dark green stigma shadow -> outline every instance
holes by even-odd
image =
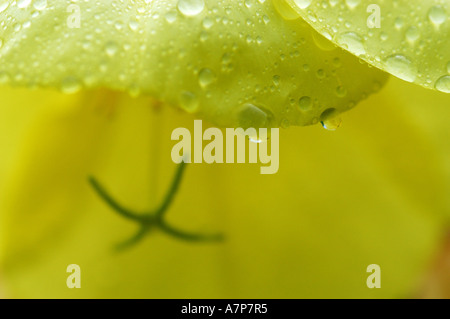
[[[186,165],[187,164],[183,161],[178,167],[171,185],[167,192],[165,197],[160,206],[154,211],[141,214],[135,212],[127,208],[125,208],[112,198],[101,184],[93,177],[89,177],[89,182],[98,195],[117,213],[123,217],[137,223],[140,227],[137,233],[129,239],[117,245],[117,250],[122,250],[130,247],[141,241],[148,233],[153,228],[158,228],[169,235],[182,240],[193,242],[215,242],[223,240],[223,236],[219,234],[210,235],[190,233],[182,231],[169,225],[164,219],[165,214],[173,201],[181,182]]]

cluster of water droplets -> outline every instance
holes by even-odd
[[[360,0],[335,0],[321,1],[299,0],[283,0],[296,12],[311,23],[324,35],[352,53],[369,62],[408,82],[414,82],[450,94],[450,80],[447,66],[450,61],[450,48],[449,43],[450,33],[449,2],[442,0],[424,1],[402,0],[382,0],[375,2],[381,11],[379,16],[381,28],[369,27],[369,17],[371,13],[368,9],[368,3]]]
[[[328,130],[338,127],[338,114],[352,108],[356,103],[381,87],[384,77],[380,72],[368,69],[349,54],[339,49],[330,41],[331,35],[322,36],[298,18],[299,14],[283,0],[178,0],[171,3],[161,0],[126,1],[122,0],[96,1],[89,7],[90,0],[48,2],[44,0],[18,0],[0,3],[0,26],[6,38],[0,38],[0,83],[11,82],[18,85],[59,87],[64,93],[76,93],[83,89],[106,87],[117,90],[127,91],[132,95],[149,94],[165,103],[175,105],[190,113],[197,113],[221,126],[266,127],[315,124],[321,121]],[[74,3],[88,10],[81,11],[81,28],[69,28],[67,6]],[[346,70],[349,66],[357,72],[366,75],[362,80],[349,77]],[[312,2],[296,0],[297,5],[307,8]],[[346,40],[351,46],[356,40],[349,35]]]

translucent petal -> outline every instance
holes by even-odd
[[[66,96],[56,93],[1,88],[0,119],[18,119],[0,126],[0,136],[10,136],[9,149],[2,143],[2,153],[10,153],[13,146],[20,146],[12,164],[7,164],[8,178],[1,176],[0,209],[0,241],[6,258],[0,261],[0,269],[8,285],[7,297],[36,298],[386,298],[416,297],[419,283],[447,225],[449,208],[450,146],[445,140],[449,130],[450,96],[416,87],[394,78],[382,92],[345,115],[345,125],[333,133],[317,127],[281,131],[280,172],[269,177],[259,174],[259,164],[221,165],[190,165],[170,212],[170,221],[183,229],[221,231],[228,237],[223,244],[194,245],[174,240],[156,231],[131,250],[118,255],[111,252],[113,245],[129,237],[137,228],[116,215],[92,192],[87,183],[87,176],[92,174],[105,181],[115,197],[125,204],[140,211],[158,203],[172,177],[174,165],[164,154],[170,154],[173,144],[162,138],[178,127],[192,128],[193,120],[172,108],[163,108],[156,114],[144,98],[132,99],[125,96],[112,112],[113,121],[105,121],[106,111],[90,104],[76,108],[81,94]],[[67,289],[65,268],[73,262],[81,266],[82,289]],[[382,267],[382,289],[368,289],[366,267],[374,262]],[[35,101],[46,101],[34,112],[32,124],[21,119]],[[22,135],[10,134],[26,122]]]
[[[415,83],[428,88],[450,93],[450,1],[442,0],[381,0],[377,1],[367,0],[330,0],[326,1],[308,0],[286,0],[296,11],[318,31],[332,39],[334,43],[358,56],[367,62],[406,81]]]
[[[71,2],[67,0],[27,1],[8,1],[0,9],[0,20],[2,44],[0,51],[0,81],[19,86],[56,87],[69,94],[87,88],[105,87],[129,92],[133,95],[148,94],[168,104],[178,106],[191,113],[195,113],[221,126],[281,126],[314,124],[321,120],[322,114],[335,114],[345,111],[381,87],[387,77],[384,73],[370,68],[347,52],[335,47],[328,40],[323,39],[290,8],[277,1],[277,11],[271,1],[201,0],[190,1],[182,0],[126,1],[111,0]]]

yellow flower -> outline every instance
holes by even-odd
[[[32,86],[38,89],[2,87],[0,113],[0,213],[1,281],[7,297],[258,298],[340,297],[408,297],[420,292],[420,282],[444,233],[450,205],[446,195],[450,189],[450,148],[446,142],[450,96],[392,79],[380,93],[363,102],[356,109],[343,115],[345,124],[334,133],[315,126],[280,131],[280,173],[273,175],[259,175],[259,166],[252,164],[226,165],[190,165],[167,218],[182,229],[225,232],[227,239],[221,244],[194,244],[176,240],[155,230],[134,247],[117,255],[111,252],[112,245],[136,231],[136,225],[114,214],[88,185],[88,176],[98,176],[119,201],[140,212],[156,207],[171,182],[175,166],[170,159],[171,133],[177,127],[192,127],[194,117],[150,99],[149,95],[166,104],[173,104],[220,125],[238,125],[249,103],[266,111],[266,121],[250,116],[257,123],[275,127],[287,122],[298,125],[314,124],[331,105],[340,113],[383,84],[385,74],[359,62],[353,55],[334,47],[303,22],[285,2],[238,1],[222,1],[223,7],[206,0],[204,8],[180,8],[181,1],[136,1],[129,5],[118,1],[76,2],[81,8],[81,27],[69,30],[65,26],[69,1],[8,1],[0,7],[2,34],[0,78],[15,86]],[[82,268],[82,289],[67,289],[65,268],[74,262]],[[367,289],[367,265],[378,263],[382,270],[382,289]],[[302,111],[297,102],[305,95],[315,102],[310,111]],[[201,73],[206,68],[214,72],[214,76],[203,82]],[[234,42],[238,45],[231,58],[225,55]],[[111,90],[141,93],[137,98]],[[335,93],[337,87],[346,87],[345,97]],[[51,87],[73,92],[69,95],[55,91]],[[211,10],[217,19],[206,21]],[[298,57],[294,45],[298,36]]]

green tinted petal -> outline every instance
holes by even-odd
[[[281,126],[314,124],[323,119],[322,114],[334,115],[350,108],[376,90],[385,82],[385,74],[360,62],[347,52],[335,47],[300,19],[294,20],[298,15],[282,2],[277,2],[279,11],[275,10],[272,2],[251,0],[243,1],[184,0],[126,1],[109,0],[72,2],[67,0],[15,1],[10,0],[0,7],[0,20],[2,44],[0,51],[0,81],[22,86],[58,87],[68,94],[86,88],[106,87],[129,92],[133,95],[148,94],[168,104],[179,106],[188,112],[195,113],[221,126]]]
[[[428,88],[450,93],[450,18],[450,2],[445,0],[343,0],[318,1],[314,0],[286,0],[300,15],[322,34],[333,40],[334,43],[360,57],[367,62],[388,72],[408,82],[413,82]]]

